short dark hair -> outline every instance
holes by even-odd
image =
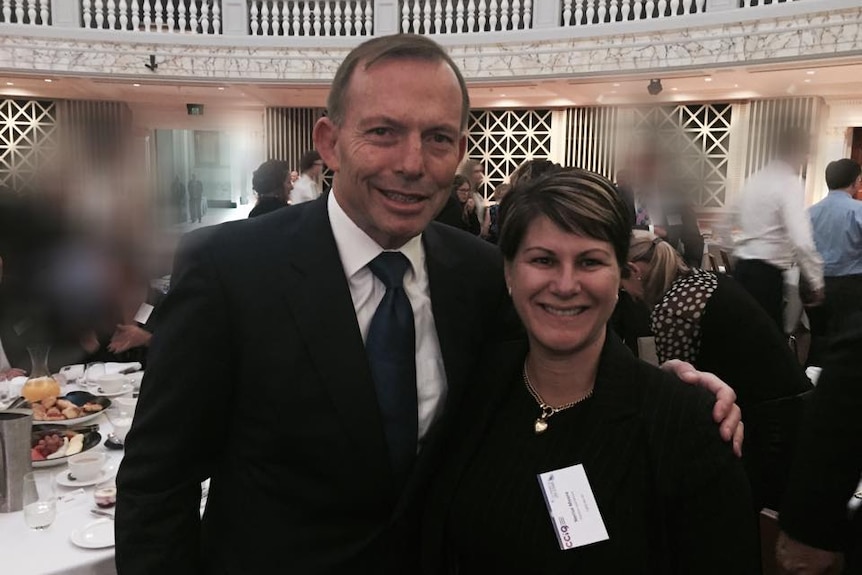
[[[546,159],[533,159],[522,162],[509,177],[509,183],[513,186],[518,186],[520,183],[541,177],[554,171],[561,170],[563,166]]]
[[[289,172],[289,165],[284,161],[271,159],[264,162],[253,172],[252,179],[252,188],[259,196],[280,195],[284,194],[284,182]]]
[[[504,257],[508,262],[513,260],[532,222],[541,217],[546,217],[564,231],[608,242],[612,245],[620,269],[625,266],[629,248],[631,229],[626,205],[611,182],[599,174],[578,168],[560,168],[540,177],[521,181],[502,200],[500,210],[501,229],[499,246]]]
[[[328,117],[337,125],[343,122],[350,80],[357,65],[362,61],[365,71],[381,61],[418,59],[433,62],[445,62],[453,71],[457,79],[462,95],[461,129],[465,130],[469,119],[470,103],[465,79],[452,59],[440,45],[425,36],[413,34],[396,34],[371,39],[354,48],[345,58],[339,67],[333,80],[327,102]]]
[[[848,188],[853,184],[862,173],[862,168],[855,160],[845,158],[830,162],[827,166],[825,172],[825,177],[827,185],[830,190],[839,190]]]
[[[309,170],[313,167],[315,163],[321,160],[320,154],[315,150],[309,150],[302,154],[299,164],[300,170],[303,173]]]

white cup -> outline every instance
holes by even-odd
[[[121,391],[127,382],[125,376],[118,374],[107,374],[99,377],[96,381],[97,385],[102,393],[116,393]]]
[[[78,480],[85,481],[89,481],[98,477],[106,461],[106,457],[104,453],[83,453],[70,457],[68,465],[70,474]]]

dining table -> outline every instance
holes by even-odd
[[[56,489],[57,503],[56,518],[50,526],[41,530],[31,529],[26,525],[23,511],[0,514],[0,573],[15,575],[116,575],[114,547],[96,549],[81,548],[72,542],[71,534],[98,520],[113,520],[103,515],[95,515],[92,510],[98,510],[94,497],[95,485],[69,487],[58,484],[55,477],[68,472],[67,463],[56,466],[32,469],[38,474],[50,477]],[[102,479],[107,482],[119,467],[123,454],[122,449],[113,449],[106,447],[105,442],[114,429],[106,414],[102,413],[96,419],[89,421],[87,425],[98,423],[101,437],[99,445],[89,449],[87,453],[106,453],[105,469],[111,470]],[[63,394],[80,390],[93,391],[84,386],[71,383],[62,387]],[[132,397],[136,395],[133,390],[119,397]],[[113,508],[101,511],[112,516]]]

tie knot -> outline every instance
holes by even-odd
[[[410,265],[409,261],[403,253],[399,252],[383,252],[368,264],[374,275],[384,284],[387,289],[402,287],[404,275]]]

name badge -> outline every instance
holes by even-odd
[[[539,474],[538,477],[561,550],[567,550],[610,539],[601,516],[582,463],[573,466]]]
[[[668,214],[666,218],[668,226],[679,226],[683,225],[682,218],[679,214]]]
[[[134,320],[141,324],[146,324],[151,314],[155,307],[147,303],[143,303],[135,315]]]

